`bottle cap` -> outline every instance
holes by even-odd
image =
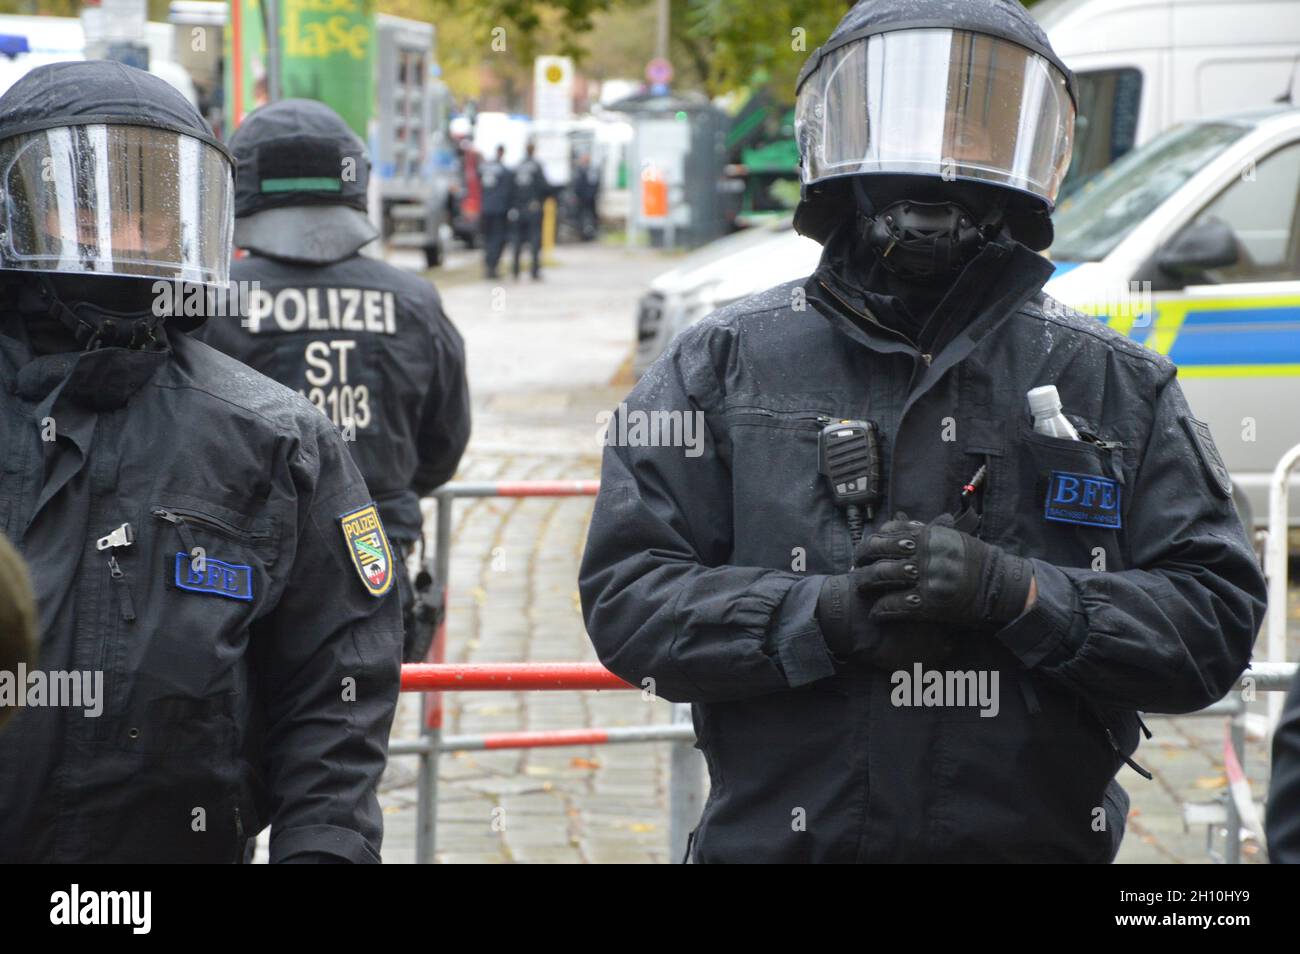
[[[1037,419],[1053,417],[1061,412],[1062,406],[1058,391],[1055,385],[1046,385],[1028,390],[1027,395],[1031,413]]]

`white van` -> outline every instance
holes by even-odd
[[[1055,51],[1075,73],[1079,90],[1079,117],[1072,163],[1061,197],[1125,153],[1178,122],[1283,102],[1294,92],[1300,49],[1300,0],[1043,0],[1030,11],[1046,32]]]

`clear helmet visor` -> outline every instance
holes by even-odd
[[[3,228],[0,232],[0,268],[35,271],[141,277],[219,285],[227,283],[233,224],[233,182],[230,162],[219,149],[194,137],[146,126],[101,124],[56,127],[23,134],[0,142],[0,187],[3,191]]]
[[[876,173],[915,174],[981,181],[1030,193],[1052,204],[1070,162],[1075,109],[1065,76],[1046,58],[1017,44],[989,35],[958,30],[916,29],[870,35],[828,52],[799,88],[795,125],[802,159],[802,179],[808,184],[839,176]]]

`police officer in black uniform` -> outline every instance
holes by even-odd
[[[1190,413],[1169,359],[1046,297],[1052,202],[1069,162],[1075,107],[1074,81],[1021,5],[1007,0],[860,1],[805,66],[798,88],[797,125],[805,189],[795,226],[825,245],[815,274],[731,305],[684,333],[649,370],[609,425],[600,491],[579,579],[586,624],[601,660],[617,674],[670,700],[690,702],[714,786],[692,844],[694,861],[1111,861],[1119,848],[1129,801],[1114,776],[1136,750],[1141,711],[1189,712],[1219,699],[1245,668],[1265,607],[1265,583],[1232,504],[1232,485],[1207,429]],[[1034,429],[1025,394],[1054,384],[1078,440]],[[686,449],[631,438],[695,416],[697,443]]]
[[[322,103],[306,100],[284,100],[250,113],[229,142],[237,163],[235,245],[250,252],[231,269],[235,282],[256,282],[245,319],[211,320],[203,332],[206,342],[304,395],[343,434],[379,508],[401,566],[423,532],[419,499],[447,481],[455,472],[470,435],[470,411],[462,338],[443,312],[437,291],[426,281],[359,252],[377,234],[364,213],[370,166],[364,145],[337,114]],[[441,598],[437,584],[426,576],[418,602],[408,574],[400,572],[397,580],[406,626],[405,659],[424,659],[438,619],[427,605]]]
[[[497,271],[508,233],[509,214],[512,207],[514,176],[503,162],[504,146],[497,145],[494,159],[484,162],[479,171],[482,196],[480,220],[484,243],[485,276],[490,280],[499,276]]]
[[[37,67],[0,97],[0,154],[7,228],[0,246],[3,286],[0,331],[0,528],[28,561],[39,607],[41,675],[29,675],[19,713],[0,738],[0,859],[53,862],[239,862],[258,830],[271,825],[271,862],[378,862],[383,826],[376,795],[397,697],[401,646],[400,607],[388,597],[397,567],[381,521],[338,432],[303,398],[188,335],[223,299],[195,293],[226,286],[233,220],[233,160],[192,105],[156,76],[113,62],[76,62]]]
[[[534,156],[535,145],[530,141],[526,147],[526,157],[515,169],[513,175],[513,197],[514,234],[512,275],[515,279],[519,278],[522,249],[525,244],[531,248],[531,274],[534,279],[540,279],[540,257],[543,203],[552,192],[541,164]]]

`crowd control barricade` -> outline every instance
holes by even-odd
[[[1268,525],[1265,543],[1265,572],[1268,582],[1268,611],[1266,619],[1266,659],[1271,663],[1283,663],[1286,659],[1287,595],[1288,587],[1289,486],[1291,473],[1300,461],[1300,444],[1296,444],[1282,456],[1275,467],[1270,481]],[[1280,716],[1284,699],[1279,693],[1268,698],[1268,731],[1270,738]]]

